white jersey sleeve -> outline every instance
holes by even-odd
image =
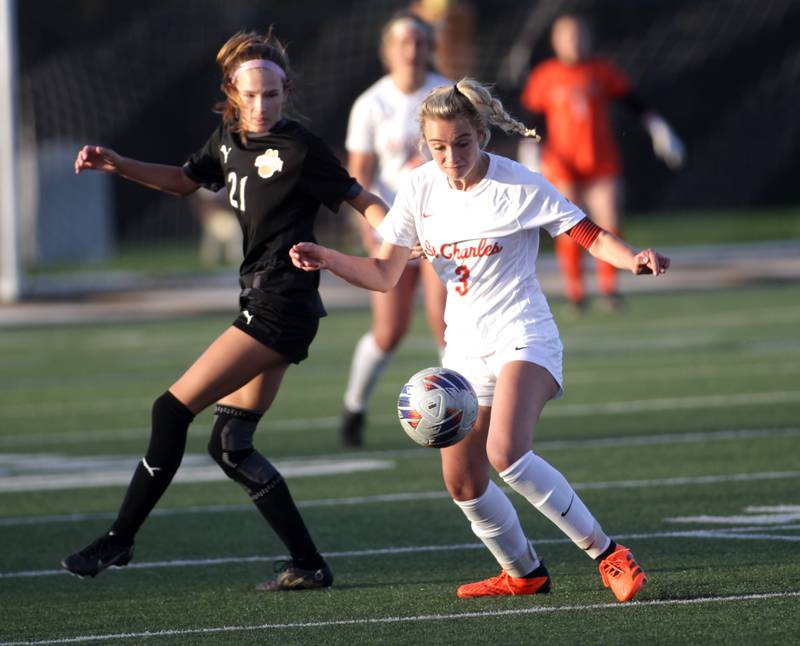
[[[524,230],[539,227],[545,229],[553,238],[569,230],[586,217],[585,213],[561,194],[554,186],[541,175],[537,173],[530,173],[537,176],[537,181],[529,184],[529,194],[526,207],[519,216],[519,224]]]
[[[510,159],[492,155],[489,173],[500,189],[495,198],[497,205],[501,204],[505,217],[497,217],[497,224],[504,223],[508,233],[516,227],[524,230],[542,228],[554,237],[569,230],[586,217],[582,211],[568,200],[543,176]]]
[[[418,237],[415,216],[416,208],[414,207],[415,193],[412,181],[406,181],[401,187],[390,210],[377,228],[378,233],[384,241],[399,246],[411,248],[417,243]]]

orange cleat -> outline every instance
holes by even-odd
[[[513,577],[503,570],[498,576],[472,583],[461,585],[457,591],[457,597],[462,598],[468,598],[509,595],[527,595],[547,593],[551,588],[551,578],[542,564],[536,571],[537,575],[541,571],[542,576],[523,578]]]
[[[629,602],[645,584],[647,580],[645,573],[636,561],[630,549],[618,544],[616,550],[599,564],[599,571],[604,585],[610,588],[619,602]]]

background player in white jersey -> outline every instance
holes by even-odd
[[[459,598],[540,593],[550,590],[550,576],[525,535],[511,501],[489,477],[490,467],[597,562],[602,579],[620,601],[632,600],[647,578],[628,548],[618,545],[606,534],[562,474],[531,450],[534,428],[547,401],[562,395],[562,348],[557,329],[535,274],[539,227],[553,236],[568,233],[597,257],[636,274],[661,274],[669,267],[669,259],[650,249],[638,253],[614,235],[599,228],[544,179],[516,162],[484,152],[491,124],[528,137],[536,133],[510,117],[485,87],[467,78],[452,86],[437,88],[424,100],[420,115],[423,137],[434,159],[412,173],[379,229],[384,241],[375,258],[355,258],[309,242],[296,245],[290,252],[295,265],[309,271],[325,268],[350,282],[369,289],[386,290],[395,284],[417,239],[447,288],[447,344],[443,365],[461,372],[474,386],[480,403],[477,424],[464,441],[440,451],[447,490],[502,568],[501,575],[458,587]]]
[[[433,34],[430,26],[413,13],[401,12],[392,17],[382,30],[380,54],[387,73],[358,97],[351,110],[346,141],[349,172],[361,185],[379,195],[387,204],[391,204],[403,180],[411,170],[423,162],[418,144],[419,130],[417,119],[420,105],[430,90],[449,81],[430,70],[433,47]],[[340,426],[340,437],[346,446],[362,445],[366,410],[373,387],[408,329],[413,316],[416,285],[421,281],[428,324],[439,348],[443,347],[445,290],[428,264],[412,261],[407,265],[396,286],[387,293],[371,293],[372,327],[358,342],[353,355]],[[363,244],[370,254],[376,253],[381,240],[370,225],[363,220],[360,224]]]
[[[208,450],[225,474],[242,486],[266,521],[285,545],[290,556],[274,577],[256,587],[262,591],[329,587],[334,578],[309,533],[281,474],[252,444],[258,422],[275,399],[289,365],[304,360],[325,311],[318,292],[319,281],[291,265],[287,250],[299,240],[314,240],[313,225],[321,203],[336,211],[344,200],[377,225],[386,213],[386,205],[351,178],[324,142],[295,121],[282,116],[293,86],[287,54],[270,29],[266,35],[243,31],[232,36],[217,53],[225,99],[217,105],[222,121],[205,143],[182,167],[147,163],[121,156],[111,149],[85,145],[76,156],[75,171],[92,170],[113,173],[152,188],[181,196],[191,195],[201,186],[217,191],[223,188],[242,228],[244,258],[240,268],[240,315],[153,404],[151,437],[146,454],[137,467],[116,518],[108,532],[62,561],[63,568],[79,576],[95,576],[107,567],[127,565],[132,558],[135,535],[169,485],[183,458],[189,424],[200,411],[217,402]]]

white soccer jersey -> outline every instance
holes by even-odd
[[[422,162],[418,146],[420,138],[418,112],[424,98],[433,88],[452,83],[436,73],[428,73],[424,85],[412,94],[405,94],[400,91],[388,75],[381,78],[360,95],[353,105],[350,113],[345,148],[350,152],[375,154],[378,158],[373,183],[368,189],[380,196],[387,204],[392,204],[398,189],[408,172]]]
[[[487,175],[467,192],[451,189],[445,174],[432,161],[413,171],[399,192],[392,208],[377,230],[383,239],[393,244],[412,247],[419,238],[426,256],[448,288],[445,316],[448,353],[454,346],[469,357],[487,354],[502,340],[514,336],[521,339],[555,328],[550,310],[536,277],[536,263],[540,226],[553,237],[568,230],[585,217],[583,212],[567,200],[542,176],[509,159],[490,154]]]

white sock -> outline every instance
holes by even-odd
[[[376,343],[371,331],[361,337],[356,346],[351,363],[348,385],[344,397],[345,407],[352,412],[360,412],[364,410],[376,382],[391,358],[393,352],[384,352]]]
[[[439,363],[440,367],[443,363],[444,356],[445,352],[445,347],[443,346],[438,346],[437,344],[437,354],[439,361]]]
[[[499,474],[507,484],[524,497],[560,529],[580,548],[592,558],[599,556],[610,544],[610,539],[605,533],[562,474],[540,457],[530,451],[507,469]]]
[[[454,501],[461,509],[471,523],[471,527],[476,536],[483,542],[504,570],[514,577],[522,577],[530,573],[541,564],[533,547],[523,533],[517,513],[509,499],[491,480],[487,489],[479,498],[467,501]]]

